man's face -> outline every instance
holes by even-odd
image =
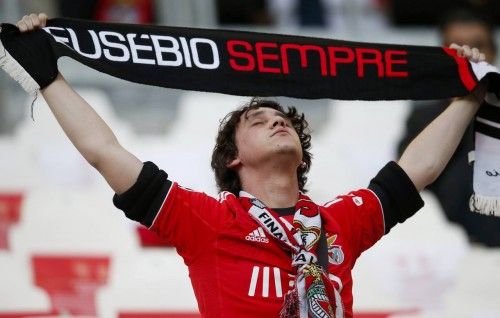
[[[491,64],[495,62],[495,54],[494,49],[491,44],[491,35],[487,28],[483,24],[476,22],[457,22],[449,24],[444,30],[443,35],[444,46],[448,46],[453,43],[460,45],[467,45],[478,48],[486,57],[486,61]]]
[[[302,150],[300,140],[290,120],[281,112],[271,108],[261,107],[249,111],[241,115],[240,121],[236,129],[236,134],[235,139],[238,152],[236,160],[238,163],[249,166],[257,167],[269,160],[276,160],[276,162],[283,162],[281,159],[289,160],[291,164],[298,166],[302,159]]]

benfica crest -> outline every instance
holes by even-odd
[[[308,267],[304,272],[306,279],[312,279],[313,281],[307,290],[307,296],[309,312],[310,317],[319,318],[331,318],[335,317],[332,306],[331,305],[324,285],[321,279],[321,271],[315,266],[313,265]]]
[[[334,243],[337,237],[337,234],[334,234],[334,235],[327,238],[328,251],[328,255],[329,263],[336,265],[340,265],[344,260],[344,254],[340,245],[335,245]]]

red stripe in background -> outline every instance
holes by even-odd
[[[60,317],[60,313],[59,313],[55,311],[50,311],[45,312],[22,312],[2,313],[0,311],[0,318],[19,318],[44,317],[53,318]],[[74,317],[78,317],[76,316],[71,316]]]
[[[475,77],[472,73],[469,67],[469,61],[464,58],[458,56],[456,50],[448,48],[443,48],[445,52],[449,55],[454,58],[458,66],[459,74],[461,80],[464,85],[468,91],[472,91],[477,85],[477,81]]]
[[[22,204],[24,195],[23,193],[10,193],[0,193],[0,250],[9,250],[9,231],[12,226],[18,223],[20,219],[21,209]]]
[[[144,312],[122,312],[118,314],[118,318],[201,318],[200,314],[196,313],[185,313],[181,312],[177,313],[173,312],[169,313],[165,312],[164,313]],[[29,312],[7,313],[0,313],[0,318],[25,318],[30,317],[51,318],[55,318],[60,317],[65,315],[52,310],[52,312]],[[357,318],[389,318],[392,316],[402,314],[415,314],[417,311],[393,311],[391,312],[358,313],[354,315]],[[70,316],[76,318],[80,317],[85,318],[93,317],[94,316],[82,315],[84,316],[75,315]]]
[[[156,313],[152,312],[120,312],[118,317],[121,318],[199,318],[201,317],[199,313],[191,313],[181,312],[177,313],[173,312]],[[414,314],[418,312],[415,310],[398,310],[400,311],[372,312],[359,312],[354,315],[357,318],[389,318],[395,315],[410,314]]]
[[[168,313],[162,313],[140,312],[134,312],[128,313],[121,312],[118,317],[121,318],[199,318],[201,317],[199,313],[181,313],[183,312],[175,313],[176,312]]]

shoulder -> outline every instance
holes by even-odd
[[[352,191],[346,194],[340,195],[329,201],[319,206],[324,207],[322,208],[329,210],[352,208],[360,209],[358,208],[368,208],[371,204],[376,203],[380,206],[380,201],[378,197],[375,192],[370,189],[366,188],[367,189],[360,189]]]

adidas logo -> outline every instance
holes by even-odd
[[[265,233],[261,227],[258,227],[258,228],[248,234],[245,238],[246,240],[251,241],[265,243],[269,243],[269,239],[266,237]]]

